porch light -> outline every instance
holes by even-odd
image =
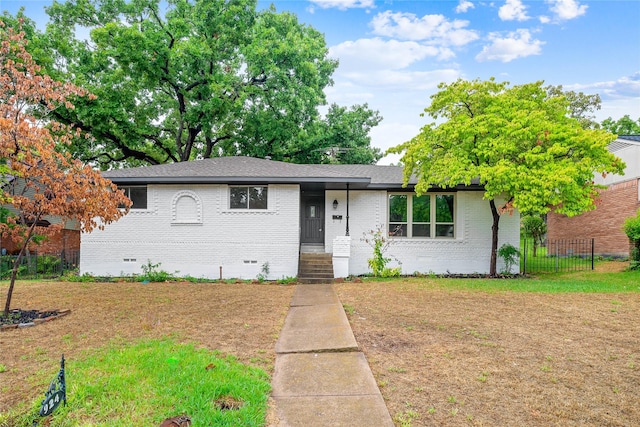
[[[338,203],[337,199],[334,199],[332,206],[333,204],[333,208],[334,210],[337,209],[338,205]]]

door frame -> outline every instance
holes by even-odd
[[[320,192],[304,192],[301,194],[300,205],[300,244],[306,244],[304,243],[322,245],[325,245],[326,226],[326,222],[325,205],[326,201],[324,191]],[[309,241],[305,234],[306,209],[309,204],[316,200],[320,210],[322,225],[320,241],[315,240]]]

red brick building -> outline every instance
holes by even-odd
[[[39,254],[60,255],[63,251],[68,254],[80,252],[80,230],[76,227],[67,227],[58,231],[39,244],[31,243],[29,249]],[[19,249],[14,242],[6,238],[1,238],[0,242],[3,254],[14,254],[19,252]]]
[[[625,219],[635,215],[640,207],[640,135],[621,136],[609,146],[609,150],[625,161],[627,166],[624,175],[611,175],[604,178],[598,176],[595,181],[608,187],[600,191],[595,210],[571,218],[551,212],[547,217],[548,231],[547,235],[548,239],[595,239],[594,251],[596,255],[627,257],[629,253],[629,241],[622,229]]]

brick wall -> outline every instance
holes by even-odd
[[[402,274],[425,273],[489,273],[492,216],[490,211],[489,202],[482,198],[483,192],[470,192],[460,191],[456,193],[455,239],[431,239],[425,238],[397,239],[388,247],[387,256],[401,260]],[[366,260],[372,256],[372,248],[362,240],[364,233],[380,225],[383,230],[387,230],[387,191],[350,191],[350,227],[351,243],[350,274],[357,275],[371,272]],[[335,236],[344,235],[346,212],[346,191],[326,191],[326,201],[338,200],[339,206],[335,212],[328,202],[326,215],[327,221],[326,252],[332,252],[331,244]],[[513,215],[505,214],[501,217],[499,227],[499,246],[507,242],[519,248],[519,214],[515,211]],[[333,214],[343,215],[343,220],[331,220]],[[499,258],[498,265],[499,272],[504,266]],[[388,267],[397,267],[397,262],[391,261]]]
[[[621,256],[625,257],[629,255],[629,241],[622,228],[625,219],[635,215],[640,206],[638,188],[638,178],[612,185],[600,191],[596,203],[597,209],[571,218],[554,213],[548,214],[548,229],[547,238],[552,239],[580,239],[595,238],[594,252],[599,255],[610,256]]]
[[[75,252],[80,250],[80,230],[61,229],[39,244],[31,244],[28,248],[32,251],[36,251],[40,254],[52,254],[59,255],[62,251]],[[9,239],[2,239],[2,249],[5,249],[8,254],[15,254],[19,252],[19,249],[15,243]]]
[[[268,278],[274,279],[297,275],[299,243],[299,209],[300,193],[298,185],[270,185],[268,191],[268,210],[229,210],[228,191],[227,185],[148,185],[148,210],[133,210],[120,220],[92,233],[82,235],[82,245],[80,267],[81,273],[115,276],[143,273],[141,267],[149,261],[154,264],[161,263],[159,269],[182,276],[219,278],[221,266],[223,278],[254,279],[261,271],[263,264],[268,263],[270,271]]]
[[[127,216],[101,230],[82,235],[80,273],[117,276],[142,273],[141,266],[148,262],[161,263],[160,269],[183,276],[218,278],[221,266],[223,278],[256,278],[265,262],[269,263],[271,279],[297,275],[300,226],[299,219],[300,191],[298,185],[269,185],[268,209],[264,211],[228,210],[228,187],[224,185],[179,186],[171,185],[149,185],[148,190],[148,209],[130,212]],[[488,273],[489,267],[492,219],[488,202],[482,199],[482,192],[456,192],[456,239],[400,239],[390,247],[388,254],[402,260],[402,272],[407,275],[416,272]],[[361,240],[363,233],[378,227],[387,228],[387,191],[350,191],[350,231],[352,245],[349,273],[357,275],[369,272],[367,260],[372,254],[372,248]],[[346,191],[326,191],[325,251],[331,253],[334,236],[344,236],[346,221]],[[517,247],[519,243],[519,214],[502,216],[500,224],[500,245],[507,242]],[[334,211],[331,202],[338,199],[339,207]],[[334,220],[332,215],[343,215],[343,220]]]

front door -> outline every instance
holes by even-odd
[[[302,202],[302,208],[303,208],[301,221],[302,225],[301,236],[301,243],[309,243],[324,244],[324,197],[318,196],[312,196],[310,197],[305,197]]]

